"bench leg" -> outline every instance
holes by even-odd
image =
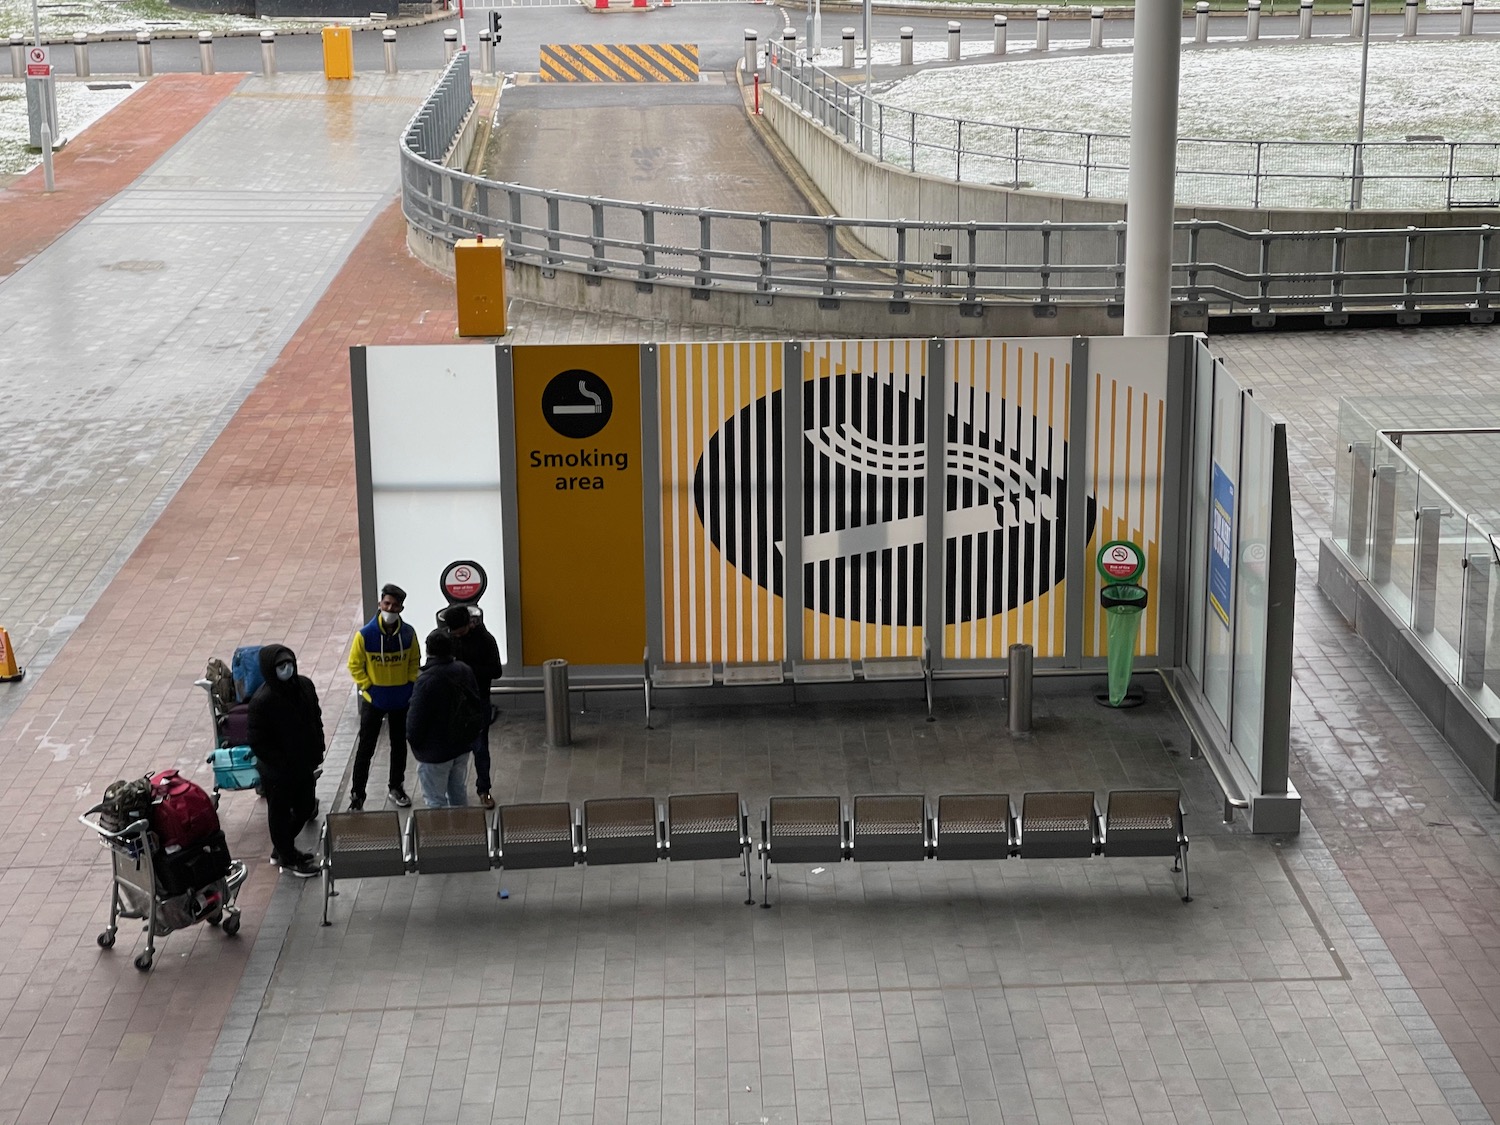
[[[753,884],[751,870],[750,849],[748,845],[742,850],[743,872],[747,886],[747,898],[744,904],[748,906],[756,905],[753,895]]]
[[[761,856],[761,864],[762,908],[770,908],[771,904],[769,897],[768,882],[770,877],[769,868],[770,863],[768,851],[763,850]]]
[[[321,925],[326,927],[331,925],[328,915],[329,901],[334,894],[333,881],[330,870],[325,859],[325,865],[322,872],[323,908]]]
[[[1174,872],[1180,869],[1184,875],[1184,892],[1182,899],[1185,903],[1193,901],[1190,891],[1190,876],[1187,861],[1187,850],[1184,846],[1179,848],[1177,856],[1179,862],[1173,867]]]

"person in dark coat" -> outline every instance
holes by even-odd
[[[317,813],[315,778],[326,748],[321,710],[315,686],[310,679],[297,673],[295,654],[285,645],[273,644],[261,647],[259,661],[264,682],[250,699],[248,709],[249,743],[256,759],[267,807],[267,822],[273,848],[272,859],[287,873],[306,878],[318,873],[319,866],[314,856],[297,848],[296,835]]]
[[[445,609],[442,616],[444,627],[453,641],[455,658],[468,666],[473,673],[479,690],[488,709],[491,683],[502,675],[502,665],[496,640],[483,623],[482,618],[466,605],[452,605]],[[479,802],[487,809],[494,808],[490,770],[489,725],[487,712],[486,722],[473,744],[475,787]]]
[[[418,764],[418,777],[425,802],[429,808],[461,807],[467,804],[466,787],[468,761],[475,741],[488,717],[487,705],[469,668],[454,658],[453,642],[444,629],[436,629],[426,639],[428,658],[414,686],[407,716],[407,737]]]

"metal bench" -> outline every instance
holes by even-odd
[[[736,792],[677,795],[668,797],[665,819],[662,824],[663,852],[669,860],[725,859],[740,858],[747,887],[746,905],[754,905],[750,859],[752,844],[746,807]]]
[[[1017,819],[1010,795],[1000,794],[947,794],[939,797],[931,832],[935,856],[940,860],[998,860],[1013,855],[1018,844]]]
[[[321,833],[323,897],[323,926],[331,925],[328,918],[329,899],[337,895],[336,880],[404,875],[407,870],[408,858],[404,849],[402,826],[399,814],[394,811],[367,812],[332,812],[327,815]]]
[[[840,863],[845,855],[845,822],[840,797],[774,797],[769,800],[761,826],[762,907],[770,907],[768,887],[770,863]]]
[[[1117,790],[1107,795],[1100,854],[1121,857],[1169,857],[1175,859],[1171,871],[1184,874],[1183,902],[1192,902],[1187,861],[1188,839],[1185,832],[1180,790]]]
[[[648,797],[587,800],[583,803],[580,861],[589,865],[640,863],[654,863],[659,859],[662,851],[658,812],[655,799]]]
[[[850,858],[859,861],[920,861],[930,854],[926,797],[919,795],[876,795],[856,796],[853,801],[852,831],[850,835]]]
[[[487,815],[484,808],[465,808],[417,809],[408,821],[409,853],[414,870],[420,874],[434,874],[481,871],[489,870],[493,859]]]
[[[576,824],[572,808],[567,802],[550,802],[506,805],[498,808],[496,835],[496,859],[505,869],[530,869],[573,866],[577,862],[579,849]]]
[[[1019,854],[1022,859],[1091,857],[1097,854],[1100,840],[1100,819],[1094,793],[1090,791],[1030,792],[1023,795],[1020,823]]]

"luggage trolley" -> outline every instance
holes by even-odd
[[[237,893],[247,877],[247,866],[240,860],[231,860],[229,873],[207,885],[178,894],[167,894],[158,884],[148,820],[141,818],[114,832],[104,827],[97,819],[105,806],[97,805],[80,816],[80,822],[98,834],[101,844],[111,850],[112,878],[109,926],[96,939],[100,948],[110,949],[115,943],[119,919],[143,919],[147,936],[146,949],[135,957],[134,966],[144,973],[152,968],[156,939],[201,922],[222,928],[226,935],[235,935],[240,927],[240,911],[236,904]]]
[[[254,790],[258,796],[264,796],[260,777],[253,753],[248,746],[234,744],[230,731],[230,716],[221,706],[213,691],[213,684],[207,677],[194,680],[194,686],[202,689],[207,697],[211,727],[211,749],[205,760],[214,770],[213,799],[217,808],[222,791]]]

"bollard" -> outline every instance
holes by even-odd
[[[1049,50],[1050,11],[1045,8],[1038,8],[1035,14],[1036,28],[1036,51],[1044,52]]]
[[[86,32],[76,32],[73,36],[73,45],[75,76],[80,77],[91,77],[88,36]]]
[[[912,27],[907,26],[900,28],[900,66],[913,66],[914,54],[914,31]]]
[[[397,74],[396,39],[396,31],[392,29],[385,29],[382,33],[385,60],[385,72],[390,75]]]
[[[797,34],[793,27],[784,27],[781,40],[782,58],[784,64],[792,61],[796,54]]]
[[[451,61],[456,54],[458,49],[458,33],[456,29],[451,28],[444,31],[444,54],[445,62]]]
[[[1475,4],[1473,0],[1461,0],[1459,20],[1459,37],[1467,37],[1472,36]]]
[[[136,35],[138,62],[138,76],[144,78],[152,77],[153,67],[151,37],[150,31],[138,31]]]
[[[553,659],[543,662],[543,687],[547,743],[553,747],[565,747],[571,744],[568,678],[568,661],[560,659]]]
[[[1007,45],[1008,17],[1004,15],[996,15],[993,17],[994,31],[993,54],[1002,56],[1006,53]]]
[[[842,30],[842,66],[846,69],[852,69],[855,64],[855,28],[847,27]]]
[[[1090,47],[1094,49],[1101,49],[1103,45],[1104,11],[1102,7],[1092,7],[1090,17]]]
[[[1246,38],[1247,42],[1253,42],[1259,40],[1259,33],[1261,13],[1261,0],[1247,0],[1247,27]]]
[[[211,75],[215,74],[213,39],[212,33],[208,31],[203,31],[198,34],[200,57],[200,72],[204,75]]]
[[[1195,7],[1195,43],[1202,45],[1208,43],[1209,12],[1210,6],[1208,0],[1198,0]]]
[[[1009,730],[1012,735],[1028,734],[1032,729],[1033,670],[1033,648],[1030,644],[1019,643],[1008,646],[1008,692]]]
[[[21,33],[10,33],[9,41],[12,77],[20,78],[25,75],[24,44],[26,40]]]
[[[945,290],[951,283],[952,279],[951,265],[953,249],[951,244],[943,244],[939,243],[933,245],[933,259],[937,265],[935,271],[938,285]]]
[[[1310,39],[1312,35],[1313,0],[1300,0],[1299,20],[1298,39],[1303,40]]]
[[[1365,0],[1352,0],[1351,8],[1350,38],[1362,38],[1365,12]]]
[[[948,61],[955,62],[961,60],[961,24],[956,21],[948,21],[947,26],[948,49],[947,56]]]
[[[1419,0],[1406,0],[1405,9],[1405,24],[1404,37],[1415,37],[1418,32],[1418,22]]]
[[[755,30],[746,28],[745,31],[743,64],[745,72],[749,74],[758,72],[759,65],[758,44],[758,36]]]
[[[488,75],[494,73],[494,50],[489,30],[482,30],[479,34],[481,61],[481,73]]]
[[[260,33],[262,56],[262,69],[263,77],[270,77],[276,74],[275,31],[266,30]]]
[[[55,190],[55,179],[53,157],[54,141],[50,124],[44,119],[40,126],[41,151],[44,175],[44,190],[49,193]]]

